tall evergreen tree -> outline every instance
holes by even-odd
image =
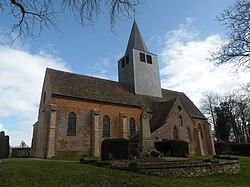
[[[217,129],[217,133],[219,140],[225,141],[228,142],[229,140],[230,133],[231,127],[230,122],[229,124],[227,112],[223,106],[221,107],[217,107],[215,108],[215,112],[217,117],[216,119]]]

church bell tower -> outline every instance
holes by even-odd
[[[158,64],[157,57],[156,55],[149,52],[135,21],[134,21],[130,35],[127,47],[125,54],[118,62],[118,70],[119,82],[127,84],[134,92],[136,94],[151,96],[158,97],[162,97],[160,80]]]

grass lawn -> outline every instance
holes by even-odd
[[[162,177],[141,175],[125,171],[103,168],[91,165],[86,165],[75,162],[68,162],[48,160],[17,159],[12,158],[6,159],[2,159],[0,165],[0,186],[23,186],[27,187],[32,186],[118,186],[179,186],[183,187],[190,186],[213,186],[211,187],[220,186],[250,186],[250,157],[239,157],[241,164],[241,173],[234,175],[223,175],[225,174],[201,177],[189,178],[179,178]]]
[[[61,156],[59,157],[54,157],[47,159],[50,160],[59,160],[72,161],[79,161],[80,157],[75,156],[63,157],[65,156]]]

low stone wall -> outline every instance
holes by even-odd
[[[123,169],[134,172],[142,174],[151,175],[163,176],[180,177],[187,177],[202,176],[222,173],[229,174],[235,174],[240,172],[240,165],[239,160],[227,160],[223,159],[203,160],[190,159],[182,160],[172,160],[172,161],[161,159],[145,159],[141,160],[139,159],[134,161],[128,160],[124,160],[107,162],[98,162],[98,165],[118,169]]]
[[[215,174],[222,173],[231,174],[235,174],[239,172],[240,170],[240,165],[238,160],[223,160],[201,161],[194,161],[190,160],[190,161],[165,162],[149,162],[143,163],[145,162],[139,162],[131,163],[129,166],[129,171],[150,175],[167,176],[179,177],[180,176],[185,177],[202,176]]]

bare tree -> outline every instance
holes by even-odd
[[[97,21],[100,14],[104,12],[105,8],[109,9],[111,28],[112,30],[119,19],[120,20],[123,18],[133,18],[137,6],[142,3],[143,0],[60,0],[56,1],[50,0],[0,0],[0,9],[2,9],[2,14],[9,10],[11,11],[6,14],[15,18],[16,22],[13,26],[11,32],[16,34],[16,38],[21,37],[30,37],[39,36],[44,29],[57,28],[56,23],[56,17],[61,13],[70,12],[75,18],[82,26],[86,26],[93,25]]]
[[[237,0],[233,6],[230,6],[226,9],[217,17],[217,21],[221,22],[228,30],[227,35],[227,41],[223,44],[221,46],[218,50],[212,53],[211,60],[214,61],[218,65],[224,64],[229,62],[230,63],[234,63],[234,66],[238,72],[239,69],[244,71],[245,70],[250,69],[250,0]]]
[[[209,122],[213,124],[214,128],[214,135],[217,140],[219,140],[219,138],[217,128],[216,118],[216,114],[215,110],[217,106],[218,106],[220,102],[219,101],[219,95],[217,93],[210,91],[208,91],[203,93],[203,98],[201,100],[201,109],[203,113],[207,115]]]
[[[243,84],[241,88],[238,90],[241,90],[237,93],[241,93],[238,96],[238,108],[239,118],[242,125],[243,134],[246,138],[248,142],[250,139],[250,83],[247,84]]]
[[[208,116],[209,122],[214,125],[214,134],[217,141],[223,140],[227,140],[234,141],[239,143],[242,142],[246,142],[250,140],[250,95],[249,88],[250,88],[249,84],[244,84],[241,88],[225,93],[219,95],[214,92],[210,91],[204,93],[201,102],[201,108],[202,112]]]
[[[221,102],[221,105],[223,105],[223,109],[225,110],[227,116],[227,120],[228,122],[231,126],[231,128],[233,136],[233,141],[240,143],[241,139],[241,130],[240,126],[238,122],[238,113],[237,109],[238,105],[237,98],[237,93],[235,92],[228,92],[230,93],[225,93],[223,96],[223,102]]]
[[[28,148],[28,145],[22,140],[19,147],[22,148]]]

